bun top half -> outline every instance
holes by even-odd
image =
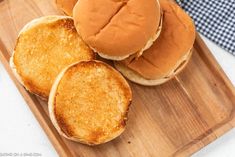
[[[181,61],[182,63],[187,57],[185,56],[190,55],[190,50],[192,49],[195,38],[195,28],[194,24],[192,20],[176,3],[165,0],[160,0],[160,4],[163,12],[163,20],[162,29],[161,33],[159,37],[149,49],[144,52],[142,56],[135,60],[131,57],[120,62],[121,63],[126,66],[130,69],[136,72],[145,78],[154,80],[164,78],[162,77],[167,77],[168,74],[179,66]]]
[[[79,33],[85,42],[96,51],[100,54],[103,54],[104,56],[121,57],[125,58],[132,54],[136,53],[145,47],[149,40],[150,40],[157,34],[161,16],[160,11],[160,6],[158,0],[94,0],[79,0],[75,6],[73,11],[73,15],[76,27],[79,31]]]

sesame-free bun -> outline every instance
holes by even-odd
[[[125,76],[132,81],[144,85],[156,85],[161,84],[169,80],[181,71],[185,66],[190,58],[192,51],[193,45],[195,38],[195,28],[193,22],[189,16],[179,7],[173,2],[166,0],[160,0],[160,4],[163,12],[163,19],[162,30],[160,36],[148,50],[144,51],[143,55],[137,59],[135,59],[132,56],[122,61],[115,62],[115,67]]]
[[[73,15],[76,27],[79,31],[78,32],[86,43],[103,58],[117,60],[121,60],[133,54],[137,53],[141,54],[144,50],[151,46],[153,42],[159,34],[160,30],[159,28],[161,19],[160,6],[158,0],[90,0],[79,0],[76,4],[73,11]]]
[[[20,31],[15,47],[13,54],[10,60],[10,64],[12,69],[16,76],[16,77],[27,90],[47,100],[53,82],[60,71],[65,67],[75,62],[83,60],[88,60],[95,59],[95,55],[93,51],[84,43],[77,33],[73,23],[73,19],[69,17],[65,16],[46,16],[34,20],[30,22]]]
[[[120,73],[107,64],[100,61],[82,61],[71,65],[62,70],[55,81],[51,90],[48,104],[50,119],[51,117],[52,122],[59,133],[66,138],[78,142],[90,145],[96,145],[107,142],[117,137],[124,131],[126,124],[128,111],[132,98],[131,90],[127,82]]]
[[[66,15],[72,16],[73,9],[78,0],[55,0],[55,2],[58,8],[63,11]]]
[[[142,85],[149,86],[159,85],[164,83],[168,81],[174,77],[177,74],[182,71],[187,64],[192,54],[192,49],[191,51],[181,58],[172,69],[166,76],[158,79],[147,79],[142,76],[138,73],[133,70],[132,70],[123,64],[119,62],[115,62],[114,64],[117,69],[126,77],[131,81]]]

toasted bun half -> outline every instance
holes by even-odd
[[[159,28],[161,15],[160,10],[160,6],[158,0],[119,0],[79,0],[76,4],[73,11],[73,15],[76,27],[79,33],[86,43],[102,57],[107,59],[120,60],[126,58],[132,54],[140,53],[152,45],[153,41],[156,40],[160,30]]]
[[[12,69],[19,81],[23,84],[26,89],[35,94],[45,99],[47,99],[54,80],[60,71],[65,67],[75,62],[83,60],[88,60],[95,59],[95,55],[93,51],[84,43],[77,33],[73,23],[73,19],[69,17],[63,16],[47,16],[32,21],[27,24],[21,31],[18,37],[13,54],[10,60],[10,64]]]
[[[73,9],[78,0],[55,0],[55,2],[58,8],[63,11],[66,15],[72,16]]]
[[[132,81],[140,84],[147,85],[156,85],[161,84],[167,81],[173,77],[180,72],[187,63],[190,58],[195,38],[195,28],[193,22],[189,16],[179,7],[173,2],[166,0],[160,0],[161,7],[163,12],[163,20],[162,29],[161,33],[159,37],[150,48],[143,53],[144,54],[137,59],[134,59],[133,56],[121,61],[115,63],[116,68],[125,76]]]
[[[51,91],[48,104],[50,117],[55,127],[60,134],[71,140],[90,145],[95,145],[107,142],[118,136],[124,131],[126,124],[128,111],[132,98],[131,90],[128,84],[121,74],[110,66],[100,61],[83,61],[70,65],[61,72],[54,83]]]

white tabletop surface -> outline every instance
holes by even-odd
[[[9,156],[15,153],[38,153],[45,157],[57,157],[58,155],[42,129],[32,113],[21,95],[9,77],[2,64],[0,62],[0,156]],[[193,155],[193,157],[235,157],[235,129],[233,129],[215,141]],[[231,81],[235,86],[235,57],[226,52],[205,38],[203,37],[204,40],[215,57]],[[5,154],[7,153],[13,153],[11,154]]]

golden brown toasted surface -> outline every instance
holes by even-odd
[[[73,9],[78,0],[55,0],[56,3],[59,9],[60,9],[66,14],[70,16],[72,16]]]
[[[138,73],[142,76],[147,79],[159,79],[166,76],[170,72],[176,68],[177,63],[181,60],[183,56],[187,55],[190,51],[192,49],[195,38],[195,28],[193,22],[189,16],[178,6],[173,2],[166,0],[160,0],[160,4],[163,12],[163,20],[162,29],[161,33],[159,37],[149,49],[144,52],[142,56],[137,59],[139,60],[133,60],[133,57],[129,57],[129,58],[121,62],[123,64],[127,66],[132,70]]]
[[[108,65],[101,62],[93,61],[86,62],[81,62],[69,68],[64,74],[57,87],[54,99],[54,113],[58,124],[62,131],[69,137],[79,139],[85,143],[92,144],[99,144],[110,140],[118,135],[123,131],[126,124],[128,110],[132,96],[130,88],[125,79],[116,71]]]
[[[73,11],[73,15],[75,22],[75,24],[78,29],[80,34],[84,41],[98,52],[110,56],[124,56],[136,53],[137,52],[144,48],[148,41],[152,39],[157,33],[158,28],[160,20],[160,8],[158,0],[94,0],[79,0],[75,6]]]
[[[43,20],[43,18],[39,19],[42,21],[36,24],[31,26],[22,32],[21,32],[19,36],[15,47],[15,51],[13,57],[13,62],[15,66],[16,70],[22,81],[25,87],[30,91],[36,94],[45,98],[48,98],[50,90],[54,80],[60,71],[65,67],[75,62],[83,60],[90,60],[95,58],[94,54],[88,47],[81,39],[77,33],[73,23],[73,19],[64,17],[54,20]]]

